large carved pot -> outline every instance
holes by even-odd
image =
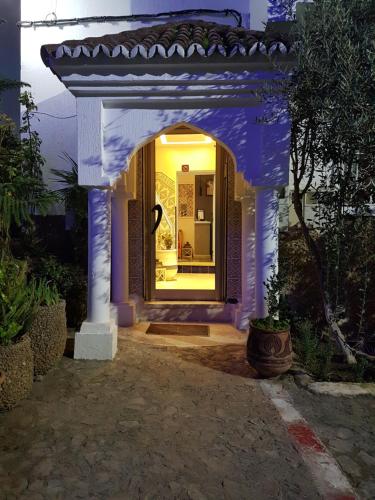
[[[33,382],[33,354],[29,337],[25,334],[19,341],[6,346],[0,346],[0,411],[8,410],[14,407],[18,402],[29,394],[32,388]]]
[[[250,365],[256,369],[261,376],[267,378],[276,376],[286,372],[292,366],[292,349],[291,338],[289,329],[278,331],[272,331],[261,328],[250,323],[250,329],[247,344],[247,357]]]
[[[33,320],[29,328],[29,334],[31,341],[31,345],[34,355],[34,375],[44,375],[63,357],[67,339],[67,332],[65,306],[65,301],[61,300],[58,304],[47,306],[40,306],[37,310]]]

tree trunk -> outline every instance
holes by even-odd
[[[321,260],[319,249],[315,241],[312,237],[304,219],[301,198],[299,194],[299,186],[297,185],[294,192],[293,203],[294,208],[299,221],[306,244],[312,254],[316,270],[318,275],[320,288],[320,293],[322,301],[325,318],[331,332],[337,344],[345,356],[347,363],[351,365],[356,364],[356,359],[346,342],[343,334],[335,319],[329,299],[325,291],[322,261]]]

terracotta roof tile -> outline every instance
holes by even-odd
[[[42,58],[47,66],[50,58],[58,59],[65,56],[76,58],[93,58],[102,53],[111,58],[118,57],[124,57],[130,59],[141,57],[148,59],[158,56],[162,58],[168,58],[176,54],[182,57],[189,57],[195,53],[203,57],[208,57],[216,53],[226,57],[231,57],[237,54],[244,56],[250,56],[258,52],[265,54],[272,54],[276,52],[287,54],[293,50],[293,39],[290,34],[290,29],[275,26],[269,30],[269,24],[264,32],[203,21],[188,21],[190,22],[169,23],[98,37],[88,38],[81,40],[69,40],[60,44],[48,45],[43,45],[41,49]]]

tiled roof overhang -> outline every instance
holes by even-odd
[[[189,58],[194,55],[204,58],[208,58],[212,56],[230,58],[237,56],[251,57],[257,53],[266,56],[291,54],[294,49],[294,40],[290,33],[290,26],[285,30],[285,23],[270,23],[264,32],[251,30],[240,27],[236,27],[201,21],[170,23],[99,37],[65,41],[59,44],[41,46],[41,55],[46,66],[51,66],[52,61],[68,57],[78,60],[92,61],[98,56],[111,59],[148,60],[155,58],[160,60],[178,57]]]

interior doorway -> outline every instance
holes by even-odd
[[[224,295],[226,242],[226,178],[224,165],[219,159],[221,146],[211,137],[182,125],[175,128],[159,136],[147,146],[146,165],[144,172],[145,263],[145,295],[147,300],[223,300]]]

